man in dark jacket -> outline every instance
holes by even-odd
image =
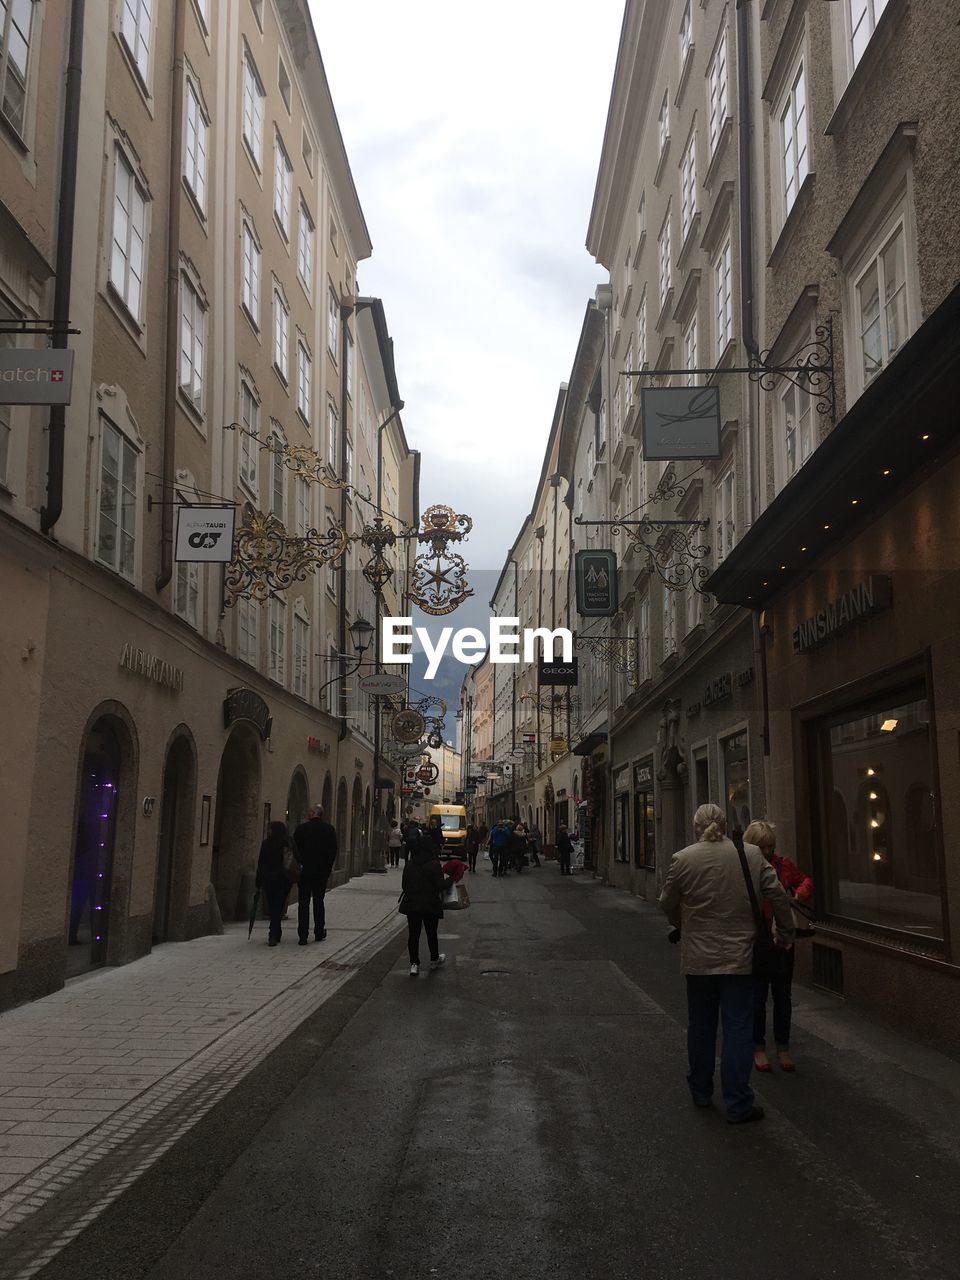
[[[572,842],[565,823],[561,823],[558,832],[556,840],[556,848],[560,865],[560,875],[571,875],[571,864]]]
[[[439,952],[438,939],[438,924],[443,915],[443,895],[445,880],[436,845],[425,835],[412,842],[410,858],[404,868],[399,912],[406,915],[408,920],[408,950],[411,976],[418,976],[420,967],[419,944],[421,930],[425,931],[429,948],[431,969],[438,969],[445,962],[445,955]]]
[[[294,834],[293,841],[300,867],[298,917],[299,945],[307,945],[309,940],[310,904],[313,903],[315,941],[321,941],[326,937],[324,896],[329,878],[338,854],[337,834],[335,828],[324,820],[322,806],[316,805],[309,808],[307,821],[298,826]]]

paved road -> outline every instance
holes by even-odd
[[[689,1105],[683,1074],[682,988],[661,918],[623,893],[559,876],[551,864],[520,878],[470,877],[473,908],[443,921],[448,967],[412,980],[394,940],[41,1273],[43,1280],[264,1280],[275,1277],[491,1279],[728,1280],[784,1274],[798,1280],[959,1277],[960,1066],[877,1028],[812,992],[801,997],[797,1076],[767,1076],[760,1090],[769,1118],[759,1125],[731,1129],[719,1110],[700,1112]]]

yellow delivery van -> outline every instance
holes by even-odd
[[[467,824],[467,816],[465,807],[460,805],[434,804],[430,811],[430,817],[439,816],[443,832],[444,846],[452,852],[457,851],[464,852]]]

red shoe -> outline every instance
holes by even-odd
[[[759,1072],[769,1073],[772,1072],[772,1066],[765,1052],[761,1051],[754,1052],[754,1068]]]
[[[796,1065],[791,1058],[787,1051],[778,1051],[778,1064],[781,1071],[788,1073],[792,1073],[796,1071]]]

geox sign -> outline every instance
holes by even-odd
[[[813,616],[801,622],[793,631],[793,648],[796,653],[804,653],[818,647],[867,616],[890,608],[892,603],[892,585],[889,577],[871,576],[826,605]]]

